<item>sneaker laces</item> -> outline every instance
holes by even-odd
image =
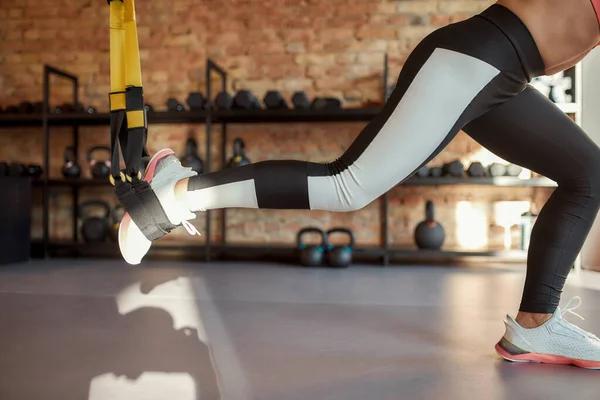
[[[561,311],[561,317],[565,318],[564,317],[565,314],[568,313],[572,314],[582,319],[583,320],[585,320],[585,318],[579,314],[574,312],[574,310],[578,308],[582,303],[582,299],[578,296],[576,296],[569,300],[569,301],[565,307],[565,309]],[[568,306],[574,301],[574,300],[579,302],[577,304],[571,307]]]
[[[572,314],[584,320],[586,319],[579,314],[573,311],[582,305],[582,300],[579,296],[575,296],[566,305],[564,310],[561,310],[560,314],[562,319],[574,330],[582,334],[587,337],[597,341],[600,341],[598,337],[591,333],[584,330],[564,319],[564,315],[568,313]],[[572,301],[577,301],[576,305],[569,307]]]
[[[201,233],[197,230],[195,226],[188,221],[183,219],[182,224],[190,235],[196,235],[201,236]]]

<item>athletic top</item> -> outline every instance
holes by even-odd
[[[590,0],[595,11],[599,23],[600,25],[600,0]]]

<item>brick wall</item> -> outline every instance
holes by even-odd
[[[390,58],[390,83],[395,79],[409,53],[424,36],[440,26],[467,18],[491,4],[491,0],[332,0],[326,1],[304,0],[268,1],[234,0],[208,1],[177,0],[169,2],[137,1],[139,35],[146,100],[161,109],[168,97],[175,96],[183,101],[190,90],[204,90],[205,58],[210,57],[226,69],[230,76],[230,90],[251,89],[261,98],[266,90],[278,89],[288,96],[295,90],[304,90],[311,96],[319,95],[338,96],[348,106],[357,106],[369,100],[381,101],[383,56],[387,52]],[[45,62],[79,76],[81,101],[106,111],[109,85],[108,36],[108,8],[103,1],[62,2],[27,1],[0,3],[0,107],[23,100],[41,100],[42,69]],[[465,187],[405,187],[393,189],[390,195],[390,240],[395,244],[411,244],[414,225],[422,218],[424,201],[429,198],[437,204],[437,216],[448,232],[448,247],[460,246],[459,233],[468,222],[457,216],[457,203],[468,202],[481,213],[489,247],[502,246],[503,230],[493,224],[492,203],[499,200],[528,200],[539,209],[552,190],[548,189]],[[230,137],[244,137],[251,160],[294,158],[322,161],[335,158],[348,146],[361,129],[362,123],[310,124],[230,126]],[[357,212],[344,214],[318,212],[231,210],[228,215],[229,240],[239,242],[292,242],[296,231],[302,226],[315,224],[326,228],[335,225],[349,226],[356,231],[359,243],[365,245],[379,245],[379,201]],[[0,159],[8,161],[41,162],[41,138],[40,129],[0,129]],[[150,151],[170,146],[180,154],[189,130],[202,142],[205,126],[150,126]],[[56,189],[51,193],[52,236],[69,237],[71,208],[68,189]],[[433,161],[434,165],[458,157],[464,162],[481,157],[481,147],[462,133]],[[53,128],[51,140],[52,154],[50,175],[59,177],[63,150],[71,141],[70,129]],[[107,128],[80,128],[82,149],[109,141]],[[70,99],[70,85],[56,78],[52,87],[51,102],[58,104]],[[109,188],[85,188],[82,198],[104,197],[115,203]],[[41,195],[35,194],[34,234],[40,236]],[[213,147],[214,165],[219,165],[219,142]],[[189,240],[185,234],[180,233],[169,240]],[[201,229],[203,218],[198,218],[197,225]],[[487,162],[494,156],[484,153]]]

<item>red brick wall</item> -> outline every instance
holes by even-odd
[[[390,57],[390,83],[395,79],[409,53],[425,35],[440,26],[469,17],[491,4],[491,0],[340,0],[318,1],[309,0],[265,1],[235,0],[207,1],[178,0],[169,2],[138,1],[137,14],[146,100],[161,109],[168,97],[174,96],[183,101],[190,90],[204,90],[205,58],[210,57],[226,69],[230,77],[230,90],[251,89],[261,98],[266,90],[279,89],[288,97],[294,90],[304,90],[311,96],[319,95],[338,96],[348,106],[357,106],[368,100],[381,101],[383,55],[387,52]],[[24,100],[41,100],[43,64],[47,63],[77,75],[81,86],[80,97],[84,103],[106,111],[109,86],[108,37],[108,8],[103,1],[51,2],[29,0],[0,3],[0,106]],[[431,198],[438,207],[437,216],[448,232],[448,247],[458,246],[456,231],[466,221],[456,221],[456,203],[466,200],[485,211],[489,245],[496,248],[502,244],[503,230],[493,226],[492,203],[499,200],[530,200],[539,208],[551,192],[547,189],[465,187],[403,187],[392,190],[390,197],[390,240],[395,244],[411,244],[414,225],[422,219],[424,201]],[[254,161],[281,158],[296,158],[320,161],[336,158],[361,130],[362,123],[314,124],[230,126],[230,137],[246,138],[249,156]],[[296,231],[302,226],[314,224],[324,227],[343,225],[355,229],[360,245],[379,245],[380,206],[377,201],[359,212],[343,214],[319,212],[232,210],[228,213],[229,239],[236,242],[292,242]],[[0,159],[9,161],[42,162],[40,129],[0,129]],[[204,126],[150,126],[150,150],[171,147],[180,153],[190,128],[201,142],[204,137]],[[54,189],[52,195],[52,236],[70,237],[70,206],[68,189]],[[465,162],[477,157],[480,146],[461,133],[433,164],[458,157]],[[51,138],[52,154],[50,175],[59,177],[63,150],[71,139],[70,129],[53,128]],[[108,128],[80,128],[82,149],[108,142]],[[56,78],[52,87],[52,102],[56,104],[70,100],[70,86]],[[83,198],[105,197],[115,203],[108,188],[85,188]],[[34,233],[40,234],[40,196],[35,194]],[[214,166],[218,165],[220,145],[217,140],[213,149]],[[179,234],[172,240],[187,240],[186,234]],[[204,218],[198,218],[197,225],[202,228]]]

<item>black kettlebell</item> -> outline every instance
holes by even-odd
[[[43,172],[43,171],[42,167],[38,164],[29,164],[26,166],[28,175],[32,177],[34,179],[38,179],[42,176]]]
[[[245,153],[245,144],[243,140],[239,138],[235,138],[233,145],[233,156],[230,160],[228,164],[228,168],[233,168],[251,164],[251,161],[247,157]]]
[[[78,210],[80,218],[82,222],[81,231],[83,238],[86,243],[96,243],[105,241],[108,235],[109,227],[110,208],[108,204],[100,199],[81,203]],[[102,217],[91,216],[86,210],[92,207],[98,207],[104,209],[104,216]]]
[[[88,150],[87,155],[87,160],[89,164],[91,171],[92,177],[97,179],[101,179],[106,178],[110,175],[111,165],[110,159],[111,151],[110,147],[106,146],[94,146]],[[93,153],[97,151],[104,151],[108,153],[108,158],[104,160],[98,160],[93,157]]]
[[[70,179],[79,178],[81,173],[81,169],[75,158],[74,148],[72,146],[68,146],[65,150],[64,155],[64,164],[62,168],[62,173],[65,178]]]
[[[352,262],[353,250],[355,242],[355,235],[350,229],[338,227],[339,228],[333,228],[327,231],[328,251],[328,261],[329,265],[335,268],[346,268],[350,266]],[[343,233],[349,237],[349,243],[344,245],[334,245],[330,244],[330,235],[336,233]]]
[[[187,139],[186,145],[185,154],[180,163],[185,167],[189,167],[200,175],[203,173],[204,164],[201,158],[198,153],[198,145],[195,139],[191,137]]]
[[[434,209],[434,205],[432,201],[427,201],[426,206],[426,219],[418,224],[414,233],[414,239],[417,246],[421,249],[426,249],[439,250],[443,245],[445,238],[445,232],[443,227],[439,222],[435,221]]]
[[[125,213],[124,207],[122,205],[118,205],[113,208],[111,215],[111,225],[109,229],[109,236],[112,241],[117,242],[118,240],[118,232],[120,227],[120,223]]]
[[[315,227],[307,227],[300,230],[297,235],[297,246],[299,253],[300,264],[309,267],[320,266],[323,262],[324,254],[328,246],[326,234],[323,230]],[[303,236],[308,233],[318,233],[322,239],[320,244],[305,244],[303,241]]]

